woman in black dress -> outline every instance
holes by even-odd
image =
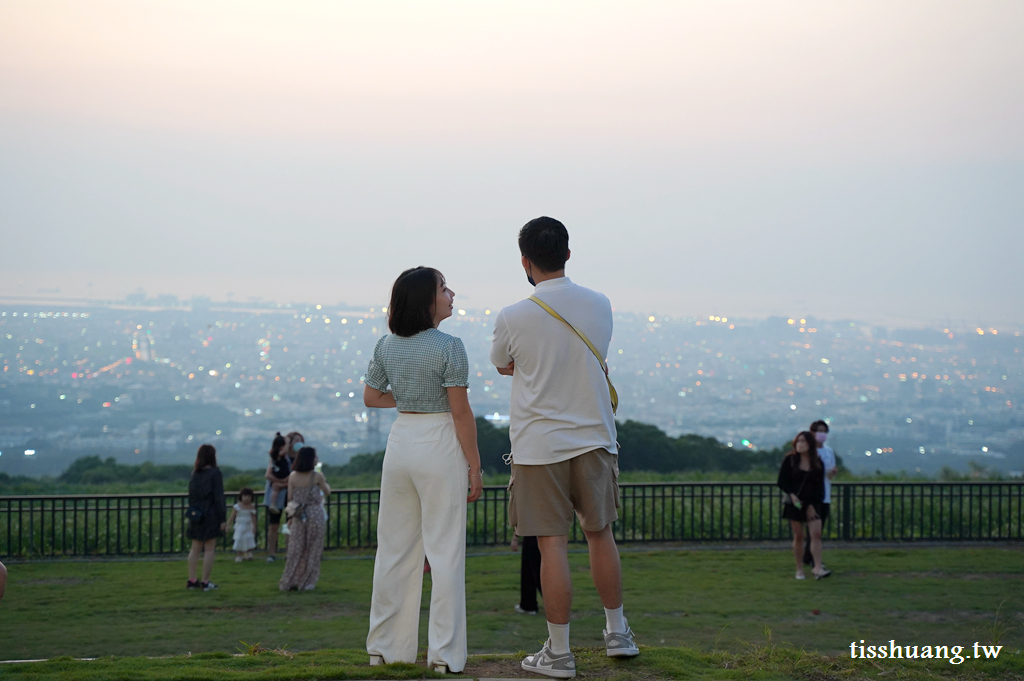
[[[216,464],[216,450],[212,445],[202,444],[198,450],[193,473],[189,482],[189,525],[186,536],[193,541],[188,558],[188,577],[187,588],[208,591],[218,587],[210,581],[214,558],[214,552],[218,538],[223,537],[226,526],[226,509],[222,475]],[[200,551],[203,553],[202,581],[197,581],[197,571]]]
[[[793,448],[784,458],[779,472],[777,484],[787,496],[782,516],[790,521],[793,535],[793,550],[796,567],[796,579],[801,580],[805,579],[803,568],[804,523],[810,535],[811,552],[814,563],[813,573],[816,579],[827,577],[831,572],[822,567],[821,531],[822,523],[820,510],[824,499],[824,466],[817,452],[817,441],[812,433],[804,431],[798,434],[793,443]]]

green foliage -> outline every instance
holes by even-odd
[[[355,476],[370,473],[379,473],[382,469],[384,455],[384,451],[380,451],[370,454],[358,454],[352,457],[345,465],[335,468],[331,471],[333,475],[342,476]]]
[[[619,462],[623,482],[684,481],[773,481],[789,444],[769,450],[752,450],[742,446],[730,447],[714,439],[693,434],[672,437],[653,425],[628,420],[617,424],[621,456]],[[0,473],[0,495],[33,494],[184,492],[191,473],[190,465],[120,464],[112,457],[87,456],[77,459],[59,478],[31,478]],[[498,428],[482,417],[476,417],[478,444],[486,485],[506,484],[509,470],[502,458],[511,450],[508,428]],[[332,488],[372,488],[379,485],[384,451],[354,455],[345,465],[327,467],[325,471]],[[264,470],[243,471],[230,466],[221,466],[226,490],[233,491],[246,486],[262,491]],[[1000,480],[1005,477],[970,461],[970,472],[965,474],[946,467],[936,476],[939,481]],[[851,475],[837,455],[838,481],[870,480],[895,481],[927,477],[909,475],[905,472],[858,476]]]
[[[631,420],[617,424],[620,453],[619,466],[622,471],[683,472],[690,471],[738,473],[762,469],[777,470],[782,454],[779,450],[754,451],[743,448],[729,447],[715,439],[692,434],[687,434],[673,438],[655,426]]]
[[[58,483],[73,484],[93,484],[154,482],[177,483],[187,483],[192,473],[192,466],[185,464],[173,464],[159,465],[147,462],[138,465],[120,464],[112,456],[104,460],[97,456],[86,456],[75,460],[57,479]],[[225,478],[239,474],[239,469],[229,466],[221,466],[220,469]]]
[[[482,417],[476,417],[478,447],[480,455],[482,468],[486,473],[509,472],[509,466],[505,464],[503,457],[512,451],[508,427],[498,428]]]
[[[254,472],[249,472],[231,476],[224,479],[224,487],[226,491],[231,492],[237,491],[243,488],[248,487],[252,489],[257,493],[262,492],[264,487],[264,477]]]
[[[59,482],[74,484],[101,484],[117,482],[141,482],[150,481],[171,482],[188,481],[192,472],[192,467],[184,464],[168,465],[155,465],[148,462],[137,465],[118,464],[114,458],[110,457],[105,460],[98,456],[86,456],[75,460],[58,478]]]

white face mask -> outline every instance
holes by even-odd
[[[825,443],[828,437],[828,433],[824,431],[820,431],[815,433],[816,439],[819,445]]]

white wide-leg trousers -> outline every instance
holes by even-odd
[[[375,560],[367,653],[382,656],[384,662],[416,662],[419,617],[421,602],[424,554],[430,562],[432,585],[428,632],[428,664],[446,664],[451,672],[462,672],[467,658],[465,571],[466,517],[468,485],[468,466],[458,441],[451,413],[436,414],[399,414],[389,436],[383,465],[377,535],[378,547]]]

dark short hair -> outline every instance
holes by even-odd
[[[316,454],[315,448],[309,447],[302,447],[299,451],[292,470],[299,472],[307,472],[313,470],[315,466]]]
[[[559,221],[549,217],[543,216],[534,219],[525,224],[519,232],[518,241],[521,254],[544,272],[554,272],[564,269],[565,263],[568,258],[568,247],[569,237],[565,226]]]
[[[808,444],[809,454],[815,454],[811,457],[811,465],[813,469],[823,470],[823,464],[820,458],[816,453],[819,446],[813,433],[809,431],[801,431],[794,439],[790,450],[787,455],[799,456],[796,450],[796,443],[802,439]]]
[[[194,466],[194,472],[197,472],[209,466],[217,467],[216,454],[216,450],[214,446],[210,444],[203,444],[198,448],[197,455]]]
[[[248,487],[242,487],[239,491],[237,496],[240,501],[242,497],[247,495],[251,497],[255,500],[255,493],[253,489]]]
[[[399,275],[393,286],[388,311],[388,324],[391,331],[398,336],[410,337],[422,331],[433,327],[434,308],[438,286],[443,285],[445,280],[442,274],[436,269],[421,266],[406,270]]]
[[[825,420],[817,420],[811,424],[809,430],[812,432],[816,432],[817,429],[823,429],[826,433],[829,432],[829,427]]]
[[[282,455],[286,442],[285,438],[282,436],[280,432],[277,432],[272,442],[272,445],[269,454],[270,458],[274,461],[278,461]]]

